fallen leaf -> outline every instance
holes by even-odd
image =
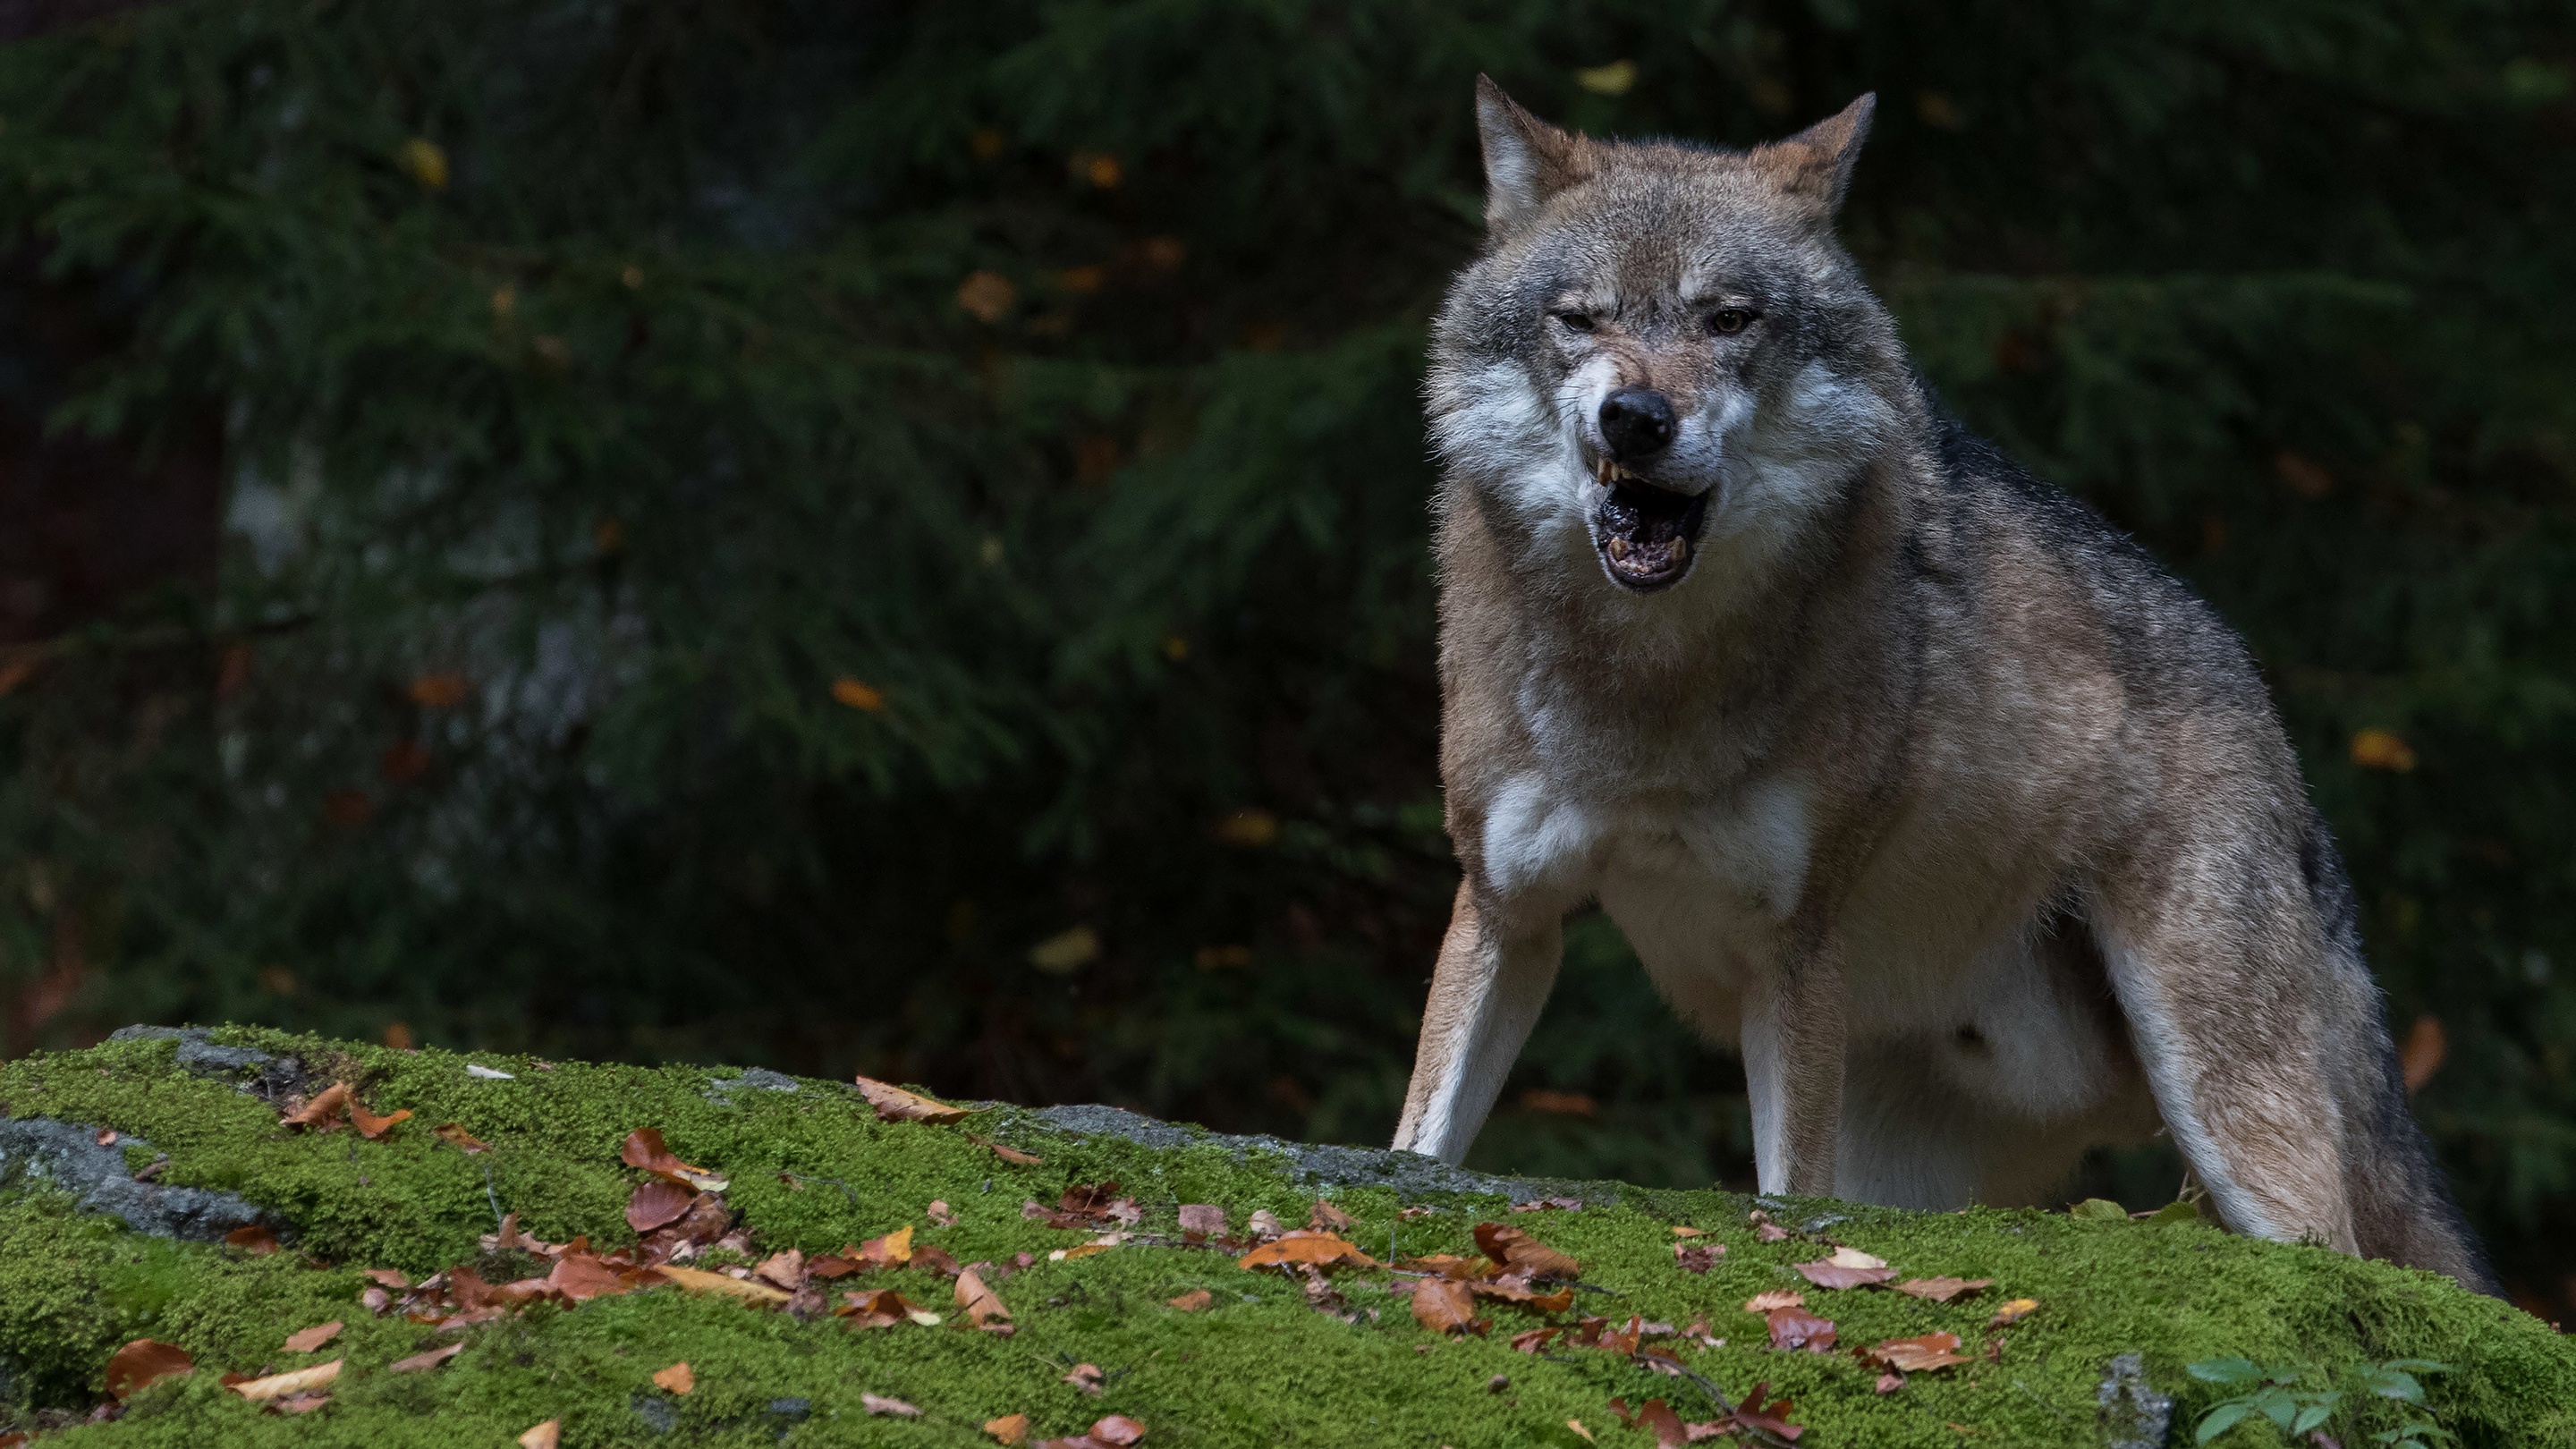
[[[2040,1305],[2036,1299],[2019,1298],[2008,1301],[2001,1306],[1986,1326],[1990,1329],[2005,1326],[2016,1322],[2038,1309]]]
[[[1593,1432],[1578,1419],[1570,1418],[1565,1422],[1567,1427],[1588,1443],[1596,1442]]]
[[[352,1100],[349,1109],[353,1124],[364,1139],[381,1140],[395,1125],[412,1117],[412,1112],[407,1109],[398,1109],[390,1115],[378,1116],[361,1107]]]
[[[1956,1352],[1961,1342],[1957,1335],[1945,1331],[1909,1338],[1884,1341],[1860,1355],[1864,1362],[1903,1373],[1928,1372],[1971,1361]]]
[[[254,1256],[278,1252],[280,1245],[272,1231],[264,1224],[252,1223],[228,1232],[222,1240],[226,1246],[242,1250]]]
[[[922,1121],[932,1123],[946,1123],[958,1121],[969,1115],[968,1110],[863,1075],[855,1077],[855,1083],[862,1095],[874,1108],[878,1117],[886,1121]]]
[[[307,1127],[327,1130],[337,1125],[340,1115],[346,1111],[351,1102],[351,1089],[344,1083],[336,1083],[311,1098],[299,1108],[282,1116],[281,1125],[292,1127]]]
[[[405,1275],[398,1270],[387,1268],[371,1268],[363,1270],[363,1276],[375,1283],[391,1289],[407,1289],[412,1286]]]
[[[1905,1382],[1903,1375],[1892,1370],[1881,1374],[1874,1384],[1873,1388],[1875,1393],[1883,1395],[1895,1392],[1902,1388]]]
[[[2129,1221],[2127,1210],[2116,1202],[2099,1198],[2088,1198],[2070,1207],[2068,1211],[2071,1218],[2088,1221],[2123,1222]]]
[[[624,1213],[629,1226],[640,1235],[674,1222],[688,1211],[696,1195],[691,1188],[657,1176],[637,1185]]]
[[[979,1329],[992,1325],[1008,1325],[1012,1318],[1006,1307],[973,1269],[963,1269],[959,1274],[954,1285],[954,1300],[958,1308],[965,1313],[970,1324]]]
[[[935,1226],[952,1227],[957,1223],[958,1217],[946,1201],[934,1199],[927,1207],[926,1215]]]
[[[1582,1199],[1556,1196],[1509,1204],[1508,1211],[1516,1213],[1525,1213],[1555,1210],[1578,1211],[1584,1207]]]
[[[1609,1408],[1624,1426],[1645,1429],[1654,1434],[1658,1449],[1679,1449],[1692,1441],[1689,1429],[1665,1401],[1659,1398],[1649,1400],[1632,1413],[1622,1397],[1610,1400]]]
[[[1096,1396],[1103,1392],[1105,1374],[1098,1366],[1088,1363],[1078,1363],[1060,1380],[1086,1393]]]
[[[328,1385],[339,1376],[344,1360],[336,1359],[327,1363],[289,1372],[251,1380],[231,1385],[231,1390],[247,1401],[264,1402]]]
[[[190,1373],[194,1366],[192,1356],[178,1346],[147,1339],[137,1339],[126,1344],[112,1355],[105,1369],[105,1385],[111,1396],[121,1401],[159,1379]]]
[[[398,1360],[387,1366],[387,1371],[397,1373],[421,1371],[436,1368],[463,1352],[466,1344],[459,1342],[433,1349]]]
[[[1766,1315],[1771,1344],[1776,1349],[1787,1351],[1804,1350],[1817,1353],[1830,1352],[1836,1340],[1836,1329],[1832,1322],[1807,1313],[1803,1308],[1784,1308],[1770,1310]]]
[[[774,1304],[785,1302],[790,1295],[769,1285],[744,1279],[735,1279],[723,1274],[666,1264],[654,1270],[686,1291],[732,1297],[755,1303]]]
[[[1581,1274],[1576,1260],[1542,1243],[1516,1227],[1488,1222],[1475,1227],[1474,1237],[1480,1249],[1492,1260],[1506,1270],[1538,1279],[1576,1279]]]
[[[939,1316],[922,1308],[891,1288],[872,1291],[843,1293],[843,1306],[835,1311],[837,1315],[854,1318],[860,1328],[890,1327],[908,1321],[925,1326],[936,1326],[941,1320]]]
[[[1786,1399],[1764,1403],[1770,1385],[1765,1382],[1756,1384],[1731,1415],[1717,1423],[1718,1432],[1725,1433],[1754,1430],[1767,1432],[1792,1441],[1801,1436],[1804,1427],[1789,1422],[1788,1417],[1794,1407],[1792,1402]]]
[[[1938,1303],[1946,1303],[1963,1296],[1968,1296],[1993,1285],[1994,1279],[1969,1280],[1945,1276],[1941,1277],[1910,1279],[1894,1286],[1895,1291]]]
[[[587,1253],[568,1252],[555,1263],[546,1280],[549,1289],[569,1302],[578,1303],[668,1281],[667,1270],[620,1268]]]
[[[1748,1213],[1748,1221],[1754,1228],[1758,1241],[1769,1243],[1784,1240],[1792,1234],[1775,1223],[1764,1210],[1756,1209]]]
[[[93,1139],[95,1144],[102,1147],[113,1145],[118,1139],[118,1135],[115,1130],[103,1128],[96,1132]]]
[[[1507,1302],[1543,1313],[1564,1312],[1572,1306],[1574,1291],[1569,1285],[1552,1293],[1540,1293],[1530,1287],[1526,1276],[1510,1275],[1498,1278],[1466,1277],[1461,1280],[1466,1288],[1477,1297]]]
[[[1347,1213],[1328,1201],[1319,1198],[1312,1207],[1307,1225],[1309,1229],[1328,1231],[1337,1233],[1354,1226],[1354,1219]]]
[[[1439,1210],[1430,1206],[1417,1204],[1400,1209],[1396,1216],[1399,1220],[1410,1221],[1434,1215]]]
[[[1417,1281],[1412,1296],[1412,1312],[1418,1323],[1436,1334],[1464,1333],[1475,1329],[1475,1299],[1467,1284],[1444,1278],[1432,1278]]]
[[[1705,1231],[1696,1227],[1685,1225],[1672,1225],[1669,1230],[1674,1237],[1681,1238],[1687,1238],[1703,1236]]]
[[[769,1256],[752,1269],[752,1277],[792,1293],[803,1284],[805,1276],[805,1258],[800,1250],[791,1248]]]
[[[1514,1351],[1533,1355],[1565,1331],[1561,1326],[1549,1326],[1529,1330],[1513,1336],[1508,1342]]]
[[[523,1432],[516,1441],[521,1449],[560,1449],[561,1431],[559,1419],[548,1419]]]
[[[1883,1259],[1846,1247],[1837,1249],[1831,1257],[1814,1262],[1793,1265],[1796,1271],[1817,1287],[1830,1289],[1846,1289],[1886,1282],[1895,1276],[1895,1272]]]
[[[1695,1244],[1678,1241],[1671,1246],[1679,1268],[1695,1274],[1705,1274],[1724,1256],[1726,1249],[1723,1243]]]
[[[996,1157],[1008,1164],[1022,1166],[1034,1166],[1043,1164],[1044,1159],[1038,1156],[976,1134],[969,1133],[965,1136],[971,1141],[993,1152]]]
[[[343,1321],[335,1320],[299,1331],[286,1339],[284,1345],[285,1351],[302,1354],[315,1351],[340,1333],[344,1326]]]
[[[1238,1259],[1238,1268],[1253,1269],[1299,1263],[1321,1267],[1344,1266],[1375,1267],[1380,1265],[1355,1246],[1333,1234],[1302,1230],[1283,1234],[1274,1241],[1256,1247]]]
[[[1119,1246],[1126,1240],[1127,1234],[1112,1232],[1100,1236],[1088,1242],[1068,1248],[1053,1250],[1048,1256],[1051,1261],[1063,1261],[1095,1255]]]
[[[1211,1237],[1223,1237],[1228,1229],[1226,1214],[1220,1206],[1206,1204],[1181,1204],[1178,1210],[1179,1227],[1186,1233],[1199,1233]]]
[[[859,1244],[859,1257],[873,1269],[899,1268],[909,1263],[914,1255],[912,1246],[913,1228],[908,1224],[890,1232]]]
[[[914,1418],[921,1417],[922,1410],[909,1402],[894,1398],[863,1392],[861,1398],[863,1410],[870,1415]]]
[[[1014,1413],[986,1421],[982,1426],[983,1432],[1004,1446],[1017,1446],[1025,1442],[1030,1426],[1030,1420],[1025,1413]]]
[[[695,1384],[693,1369],[687,1361],[681,1361],[654,1373],[651,1377],[654,1384],[675,1395],[686,1395],[693,1391]]]
[[[1215,1296],[1205,1288],[1190,1290],[1166,1301],[1169,1307],[1186,1312],[1199,1312],[1211,1307]]]
[[[1103,1444],[1122,1449],[1137,1443],[1145,1436],[1146,1431],[1141,1423],[1121,1415],[1110,1415],[1095,1421],[1088,1432],[1089,1437]]]
[[[446,1123],[433,1128],[434,1135],[451,1143],[468,1155],[491,1150],[487,1144],[475,1138],[458,1123]],[[546,1421],[551,1425],[557,1421]]]
[[[623,1143],[620,1161],[672,1183],[709,1192],[720,1192],[728,1185],[726,1179],[680,1160],[668,1150],[658,1129],[644,1128],[632,1132]]]

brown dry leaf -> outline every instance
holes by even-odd
[[[1971,1295],[1994,1284],[1992,1279],[1967,1280],[1955,1277],[1938,1277],[1913,1279],[1894,1285],[1895,1291],[1938,1303],[1946,1303],[1963,1296]]]
[[[921,1417],[922,1410],[909,1402],[894,1398],[862,1392],[862,1407],[870,1416],[890,1416],[912,1418]]]
[[[1956,1352],[1961,1342],[1958,1335],[1944,1331],[1911,1338],[1886,1340],[1861,1355],[1866,1363],[1903,1373],[1928,1372],[1972,1361]]]
[[[96,1146],[112,1146],[119,1138],[116,1130],[103,1128],[95,1132],[93,1140]]]
[[[315,1351],[340,1333],[344,1326],[343,1321],[335,1320],[302,1330],[285,1339],[284,1347],[286,1351],[301,1354]]]
[[[625,1211],[626,1219],[632,1229],[640,1235],[674,1222],[687,1212],[696,1195],[691,1188],[657,1177],[638,1184]]]
[[[1987,1325],[1989,1329],[2002,1327],[2016,1322],[2041,1307],[2036,1299],[2019,1298],[2008,1301],[2001,1306]]]
[[[1905,1380],[1902,1374],[1893,1371],[1889,1371],[1881,1374],[1874,1384],[1873,1389],[1874,1393],[1884,1395],[1896,1392],[1904,1386]]]
[[[1609,1408],[1624,1426],[1646,1429],[1655,1436],[1657,1449],[1679,1449],[1693,1441],[1690,1429],[1662,1398],[1651,1399],[1632,1413],[1622,1398],[1612,1398]],[[1699,1437],[1715,1437],[1714,1426],[1709,1426],[1710,1432]]]
[[[192,1357],[178,1346],[147,1339],[137,1339],[124,1345],[109,1359],[105,1372],[105,1384],[110,1395],[121,1401],[150,1384],[163,1378],[192,1372],[194,1365]]]
[[[805,1277],[805,1258],[800,1250],[790,1248],[770,1256],[752,1269],[752,1277],[792,1293],[801,1286]]]
[[[989,1150],[1002,1161],[1011,1165],[1026,1166],[1042,1165],[1045,1159],[976,1134],[963,1134],[972,1142]],[[959,1111],[963,1116],[963,1109],[952,1109]],[[928,1120],[949,1120],[933,1118]]]
[[[1783,1350],[1804,1350],[1817,1353],[1830,1352],[1836,1340],[1836,1329],[1832,1322],[1807,1313],[1803,1308],[1779,1308],[1765,1315],[1773,1348]]]
[[[654,1270],[686,1291],[732,1297],[759,1304],[777,1304],[785,1302],[789,1294],[766,1284],[744,1279],[736,1279],[723,1274],[672,1265],[663,1265]]]
[[[654,1373],[651,1377],[654,1384],[675,1395],[686,1395],[693,1391],[695,1384],[693,1369],[687,1361],[681,1361]]]
[[[1418,1280],[1412,1294],[1412,1312],[1418,1323],[1437,1334],[1464,1333],[1476,1329],[1474,1295],[1467,1284],[1444,1278]]]
[[[232,1391],[251,1402],[265,1402],[319,1388],[333,1382],[339,1375],[345,1360],[336,1359],[327,1363],[289,1372],[237,1383],[230,1386]]]
[[[1475,1241],[1487,1256],[1506,1271],[1537,1279],[1574,1279],[1580,1277],[1580,1268],[1576,1260],[1542,1243],[1516,1227],[1488,1222],[1480,1224],[1474,1230]]]
[[[1788,1230],[1775,1223],[1764,1210],[1756,1209],[1748,1213],[1748,1221],[1755,1229],[1757,1240],[1765,1243],[1781,1241],[1791,1236]]]
[[[1202,1288],[1190,1290],[1167,1301],[1168,1306],[1184,1312],[1199,1312],[1211,1307],[1215,1297],[1209,1290]]]
[[[1003,1446],[1018,1446],[1026,1440],[1030,1427],[1030,1420],[1025,1413],[1014,1413],[986,1421],[982,1426],[983,1432]]]
[[[1527,1354],[1535,1354],[1565,1331],[1561,1326],[1550,1326],[1525,1331],[1512,1337],[1509,1341],[1510,1347],[1515,1351]]]
[[[516,1441],[521,1449],[560,1449],[561,1435],[560,1420],[548,1419],[523,1432]]]
[[[710,1192],[720,1192],[728,1185],[727,1180],[716,1174],[683,1162],[668,1150],[658,1129],[644,1128],[630,1134],[621,1148],[621,1159],[626,1165],[647,1171],[655,1176],[680,1185]]]
[[[1223,1237],[1228,1229],[1226,1214],[1220,1206],[1206,1204],[1181,1204],[1178,1210],[1179,1227],[1186,1233],[1197,1233],[1212,1237]]]
[[[1330,1233],[1300,1230],[1283,1234],[1274,1241],[1256,1247],[1238,1259],[1238,1267],[1246,1269],[1303,1264],[1325,1267],[1346,1266],[1375,1267],[1380,1265],[1354,1245]]]
[[[1744,1311],[1763,1315],[1782,1308],[1800,1308],[1805,1306],[1805,1300],[1802,1294],[1794,1290],[1772,1289],[1755,1295],[1743,1304]]]
[[[941,1321],[939,1315],[929,1312],[891,1288],[872,1291],[843,1293],[843,1306],[836,1310],[837,1315],[854,1318],[860,1328],[890,1327],[908,1321],[925,1326],[935,1326]]]
[[[958,1220],[958,1216],[946,1201],[934,1199],[927,1207],[926,1215],[935,1226],[944,1227],[954,1227]]]
[[[349,1107],[352,1122],[362,1137],[369,1140],[381,1140],[396,1124],[410,1119],[413,1114],[409,1109],[398,1109],[390,1115],[378,1116],[361,1107],[352,1100]]]
[[[242,1250],[253,1255],[263,1255],[278,1252],[280,1246],[272,1231],[264,1224],[254,1223],[229,1231],[222,1240],[226,1246]]]
[[[1307,1226],[1311,1229],[1338,1233],[1354,1226],[1354,1220],[1348,1213],[1326,1200],[1318,1198],[1311,1209]]]
[[[1263,1208],[1254,1210],[1248,1221],[1248,1230],[1254,1237],[1264,1240],[1275,1239],[1285,1231],[1283,1222],[1270,1210]]]
[[[1137,1443],[1145,1436],[1145,1428],[1141,1423],[1121,1415],[1110,1415],[1095,1421],[1088,1432],[1088,1437],[1101,1444],[1111,1446],[1115,1449],[1124,1449]]]
[[[407,1290],[412,1286],[405,1275],[398,1270],[387,1268],[372,1268],[363,1270],[363,1276],[375,1283],[390,1289]]]
[[[475,1138],[458,1123],[446,1123],[432,1129],[434,1134],[454,1145],[469,1155],[490,1150],[489,1145]]]
[[[1845,1289],[1882,1283],[1894,1277],[1895,1271],[1885,1261],[1867,1253],[1846,1247],[1838,1248],[1829,1259],[1793,1265],[1796,1271],[1817,1287],[1830,1289]]]
[[[573,1303],[625,1293],[636,1288],[668,1281],[665,1272],[653,1269],[621,1269],[587,1253],[567,1252],[556,1264],[545,1280],[550,1291]]]
[[[310,1099],[299,1108],[281,1117],[281,1125],[292,1127],[307,1127],[327,1130],[339,1124],[338,1120],[351,1104],[351,1089],[344,1083],[336,1083]]]
[[[912,1246],[913,1227],[909,1224],[859,1245],[858,1255],[871,1269],[887,1269],[903,1267],[910,1262],[914,1254]]]
[[[1686,1242],[1676,1242],[1672,1246],[1677,1263],[1682,1270],[1697,1274],[1706,1274],[1726,1253],[1725,1245],[1721,1243],[1697,1244]]]
[[[1703,1236],[1705,1231],[1696,1227],[1685,1225],[1672,1225],[1669,1230],[1676,1238],[1687,1238]]]
[[[954,1286],[954,1302],[965,1313],[971,1325],[980,1329],[992,1325],[1009,1325],[1012,1320],[1007,1308],[972,1268],[960,1270]]]
[[[862,1075],[855,1078],[856,1085],[882,1121],[922,1121],[932,1123],[946,1123],[958,1121],[969,1115],[968,1110]]]
[[[388,1372],[400,1373],[422,1371],[436,1368],[463,1352],[466,1344],[458,1342],[423,1352],[396,1361],[386,1367]]]
[[[1069,1384],[1086,1393],[1096,1396],[1102,1393],[1106,1375],[1098,1366],[1088,1363],[1077,1363],[1060,1381]]]

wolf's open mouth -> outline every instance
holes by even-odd
[[[1598,479],[1610,489],[1595,513],[1595,541],[1606,570],[1615,581],[1635,591],[1649,592],[1670,586],[1685,575],[1705,517],[1707,494],[1684,495],[1647,482],[1606,460],[1599,467]]]

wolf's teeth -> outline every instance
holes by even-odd
[[[1677,565],[1686,559],[1689,551],[1689,543],[1687,539],[1681,538],[1675,538],[1671,546],[1673,562]]]
[[[1630,552],[1629,540],[1620,536],[1614,535],[1607,540],[1606,549],[1614,560],[1625,560]]]

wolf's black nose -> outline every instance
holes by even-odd
[[[1670,445],[1676,431],[1676,417],[1671,405],[1662,393],[1651,389],[1630,387],[1611,392],[1600,407],[1600,428],[1614,455],[1623,461],[1656,454]]]

